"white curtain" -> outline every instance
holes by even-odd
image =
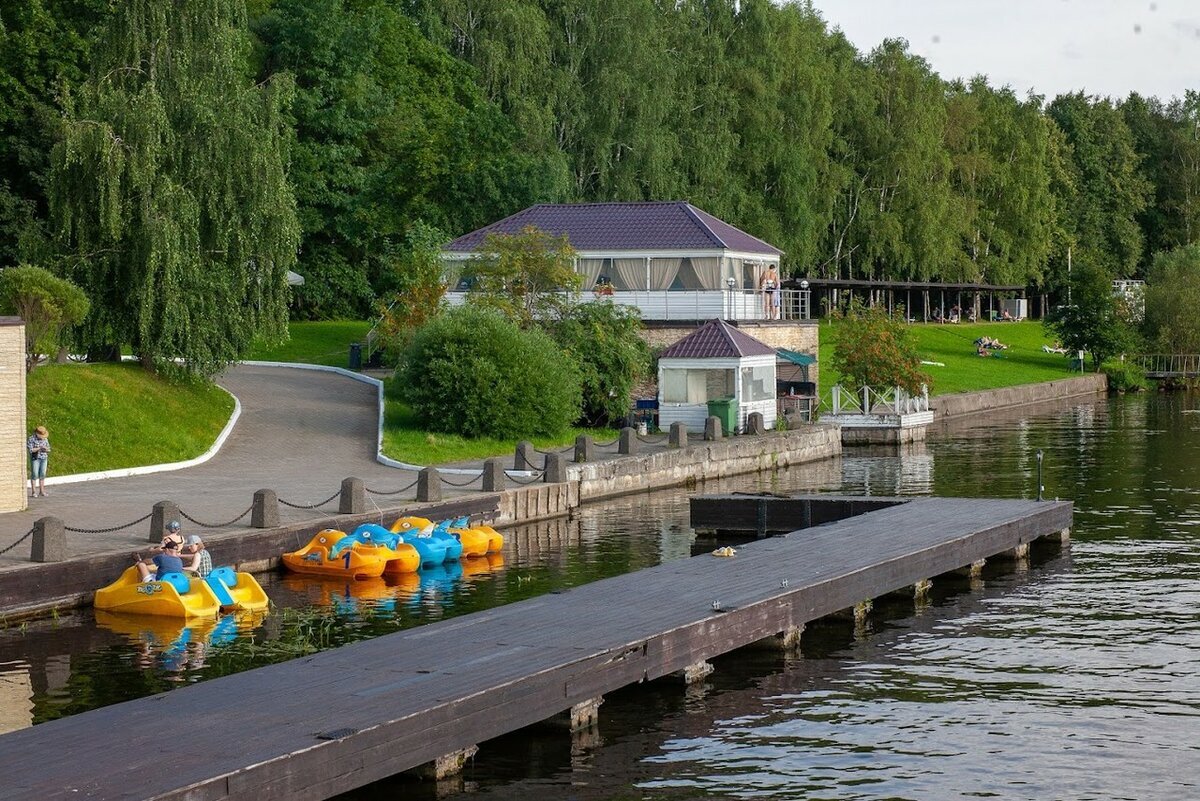
[[[578,270],[582,277],[582,281],[581,286],[584,291],[589,291],[593,288],[602,272],[605,260],[603,259],[578,259]]]
[[[647,289],[646,266],[646,260],[641,258],[619,258],[613,260],[613,267],[615,274],[613,283],[615,288],[619,290],[643,290]]]
[[[717,257],[710,257],[702,258],[692,257],[690,260],[692,268],[700,282],[701,287],[705,289],[725,289],[721,273],[721,259]]]
[[[683,260],[679,258],[655,258],[650,260],[650,290],[666,290],[670,288],[678,273]]]

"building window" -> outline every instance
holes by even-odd
[[[734,371],[729,369],[662,369],[662,402],[667,403],[702,404],[712,399],[733,397],[734,393]]]
[[[741,367],[741,398],[743,402],[767,401],[775,398],[775,372],[773,366]]]

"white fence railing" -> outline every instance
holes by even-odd
[[[1137,364],[1149,375],[1153,377],[1192,377],[1200,375],[1200,354],[1145,354],[1133,357]]]
[[[912,414],[930,411],[928,388],[923,385],[921,394],[913,395],[899,387],[881,388],[864,387],[856,393],[848,390],[836,383],[828,392],[821,395],[819,407],[823,414],[834,415],[873,415],[888,414],[899,415]]]
[[[771,320],[810,320],[811,290],[779,290],[779,305],[775,307],[766,293],[756,290],[728,290],[616,290],[609,294],[582,292],[579,296],[580,302],[610,301],[616,304],[637,308],[642,319],[657,321],[722,319],[740,321]],[[448,292],[446,298],[450,305],[461,305],[466,299],[465,292]]]

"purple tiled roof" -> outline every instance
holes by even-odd
[[[622,202],[535,205],[504,219],[457,238],[446,246],[445,251],[469,253],[478,251],[488,233],[516,234],[529,225],[553,236],[565,235],[577,251],[719,250],[779,256],[782,251],[682,201]]]
[[[670,346],[660,354],[660,358],[736,358],[763,355],[775,355],[775,350],[764,343],[721,320],[711,320],[687,336]]]

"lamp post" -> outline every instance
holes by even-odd
[[[809,319],[811,315],[810,304],[809,283],[806,279],[802,279],[799,284],[802,294],[800,298],[800,319]]]
[[[732,320],[735,316],[735,301],[734,292],[736,281],[734,277],[731,276],[726,278],[726,284],[728,291],[728,309],[726,317],[727,320]]]
[[[1043,465],[1043,452],[1040,448],[1036,454],[1038,474],[1037,479],[1038,489],[1037,496],[1037,500],[1042,502],[1044,489],[1042,473]]]

